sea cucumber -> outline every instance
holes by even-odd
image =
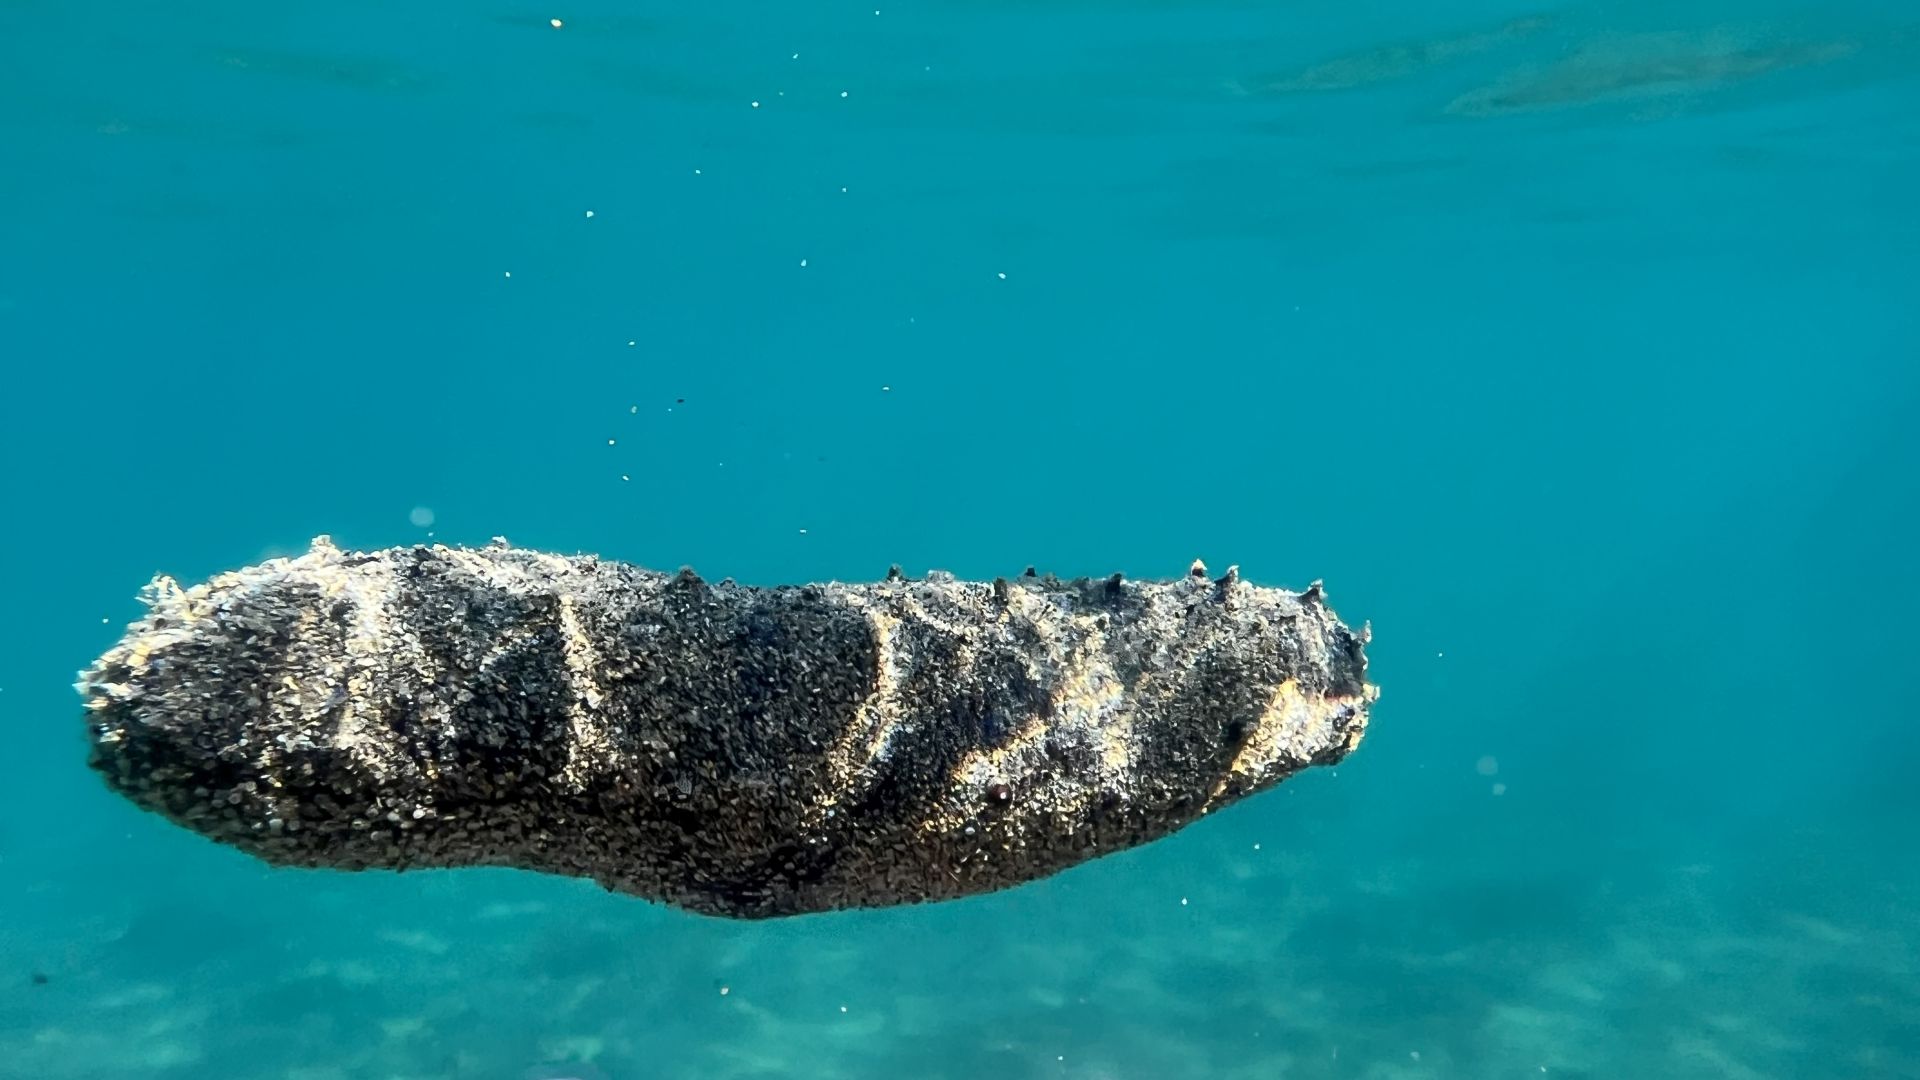
[[[363,870],[496,865],[591,878],[608,888],[716,916],[755,918],[941,900],[1009,888],[1160,837],[1310,766],[1338,762],[1360,742],[1378,689],[1366,680],[1368,628],[1352,631],[1331,612],[1319,582],[1302,592],[1252,586],[1233,569],[1156,581],[1035,575],[968,583],[941,572],[869,583],[757,587],[506,545],[343,551],[321,536],[305,554],[222,574],[189,589],[160,576],[142,593],[148,612],[81,677],[94,766],[112,789],[144,808],[273,864]]]

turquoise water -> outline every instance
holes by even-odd
[[[769,5],[157,5],[0,1],[0,500],[6,583],[0,664],[0,1076],[48,1078],[935,1078],[1920,1077],[1920,897],[1914,533],[1920,522],[1920,16],[1908,5],[1340,5],[1068,0]],[[746,924],[697,918],[566,880],[493,870],[394,874],[272,870],[130,808],[90,774],[73,675],[121,634],[154,572],[189,580],[299,549],[323,532],[345,545],[512,542],[762,582],[875,579],[886,569],[1174,576],[1197,556],[1273,586],[1323,579],[1342,617],[1374,624],[1375,725],[1357,754],[1153,844],[1015,891],[941,905]]]

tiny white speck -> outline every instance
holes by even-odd
[[[792,59],[796,60],[800,58],[800,54],[796,52],[796,53],[792,54]]]
[[[756,109],[760,107],[760,102],[756,100],[751,102],[751,107]]]
[[[630,414],[637,414],[637,404],[630,406]]]
[[[839,96],[844,99],[848,97],[849,93],[846,91],[842,91]]]
[[[627,474],[622,474],[620,479],[624,482],[630,482],[630,476]]]
[[[693,171],[695,175],[702,175],[702,169],[695,168]]]
[[[611,438],[607,441],[609,446],[612,446],[616,444],[616,440]]]
[[[512,275],[510,271],[506,271],[508,272],[504,272],[504,277],[510,279]]]
[[[1411,1060],[1416,1062],[1420,1061],[1421,1057],[1420,1053],[1417,1051],[1410,1051],[1409,1054]]]
[[[633,347],[637,345],[637,340],[631,340],[627,343],[628,347]]]
[[[839,1011],[844,1014],[849,1011],[846,1005],[839,1006]]]
[[[425,528],[433,525],[436,519],[434,511],[430,508],[422,506],[417,506],[410,511],[408,516],[411,523],[417,527]]]
[[[1436,653],[1436,658],[1440,658],[1444,657],[1444,653],[1445,652],[1441,651]]]
[[[726,986],[719,987],[719,992],[721,996],[727,996],[730,992],[730,988]]]
[[[1180,903],[1183,907],[1188,905],[1188,899],[1184,897],[1180,899]]]
[[[884,392],[890,392],[891,388],[891,385],[884,385],[880,388]]]
[[[1261,844],[1256,842],[1252,845],[1252,849],[1256,851],[1261,850]]]
[[[562,28],[564,24],[562,20],[558,18],[552,18],[550,21],[550,27],[557,29]]]
[[[587,210],[585,213],[585,217],[589,219],[595,217],[595,211],[591,210]]]
[[[805,268],[808,264],[808,260],[804,258],[799,263],[800,267]]]
[[[801,528],[797,531],[804,536],[807,532],[807,529]]]
[[[839,190],[843,193],[847,193],[848,188],[844,186]]]
[[[1007,275],[1003,271],[997,274],[999,280],[1006,280]]]
[[[103,617],[100,622],[104,625],[109,623],[109,618]]]

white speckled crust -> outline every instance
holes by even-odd
[[[944,899],[1009,887],[1173,832],[1207,812],[1269,787],[1306,766],[1337,762],[1359,743],[1378,690],[1366,681],[1365,632],[1341,625],[1317,584],[1300,594],[1193,571],[1171,582],[1023,577],[971,584],[937,572],[924,579],[759,588],[505,546],[343,552],[321,537],[307,554],[228,573],[188,590],[158,578],[144,595],[150,612],[82,677],[96,770],[133,802],[273,863],[354,869],[502,865],[594,878],[610,888],[721,916],[763,917]]]

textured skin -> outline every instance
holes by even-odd
[[[82,677],[96,768],[116,791],[149,810],[275,864],[362,869],[495,864],[594,878],[609,888],[720,916],[762,917],[953,898],[1012,886],[1162,836],[1310,765],[1336,762],[1359,743],[1376,690],[1366,682],[1365,633],[1348,631],[1315,586],[1299,594],[1193,572],[1170,582],[1034,577],[969,584],[941,574],[869,584],[756,588],[505,546],[343,552],[321,537],[307,554],[229,573],[186,591],[162,577],[147,588],[148,614]]]

